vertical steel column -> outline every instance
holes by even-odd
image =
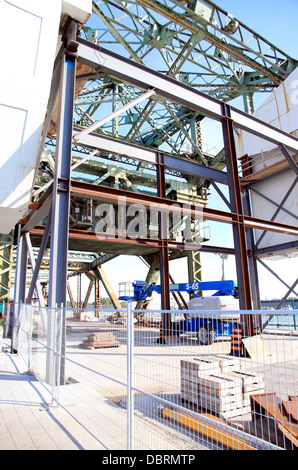
[[[78,273],[77,276],[77,308],[78,310],[81,309],[82,305],[81,286],[81,273]]]
[[[133,315],[132,302],[128,299],[127,306],[127,450],[134,450],[134,388],[133,390],[134,382],[133,378],[134,370],[134,330]]]
[[[97,278],[95,278],[95,287],[94,291],[95,297],[95,307],[96,309],[100,309],[101,307],[100,288],[100,280]]]
[[[49,279],[49,307],[66,306],[67,272],[67,261],[69,226],[70,192],[71,160],[74,95],[75,79],[75,57],[64,54],[62,58],[61,76],[60,99],[59,116],[57,134],[57,142],[55,162],[55,173],[53,185],[53,197],[52,216],[51,239],[50,249],[51,253]]]
[[[51,211],[48,216],[47,221],[42,239],[37,258],[34,270],[30,287],[27,296],[27,303],[31,303],[36,283],[38,279],[39,272],[46,247],[49,236],[51,225]]]
[[[67,264],[69,229],[70,191],[71,163],[73,115],[76,67],[76,59],[74,55],[65,50],[62,56],[60,83],[59,112],[57,131],[57,138],[55,164],[55,172],[53,186],[52,216],[50,250],[49,289],[48,306],[53,309],[66,306],[67,290]],[[49,349],[47,365],[47,379],[51,381],[51,372],[53,356],[51,350],[55,346],[54,330],[51,318],[48,318],[48,337]],[[65,319],[61,322],[62,336],[61,354],[64,355],[65,351]],[[64,362],[62,358],[61,364],[60,377],[61,383],[64,383]]]
[[[159,238],[161,242],[161,246],[159,250],[160,266],[161,300],[161,310],[170,310],[170,297],[169,274],[168,240],[167,225],[167,214],[164,212],[159,212],[158,216]],[[165,171],[165,167],[162,154],[157,153],[157,163],[156,167],[157,173],[157,193],[158,197],[166,198]],[[162,314],[162,334],[163,338],[170,335],[171,327],[171,317],[169,313]]]
[[[233,234],[235,250],[235,254],[240,308],[242,310],[252,310],[252,305],[250,280],[244,221],[243,214],[242,200],[235,143],[233,122],[230,116],[230,108],[225,102],[222,105],[222,116],[223,114],[222,125],[226,160],[230,198],[231,212],[235,214],[235,220],[233,224]],[[253,335],[253,315],[246,315],[243,319],[244,335]]]
[[[17,254],[15,274],[14,302],[13,317],[13,329],[11,347],[11,352],[17,351],[18,347],[18,342],[17,331],[15,331],[15,325],[17,325],[19,316],[20,308],[21,303],[25,303],[26,295],[26,278],[27,272],[28,254],[26,240],[24,234],[21,234],[21,225],[18,225],[18,235]]]
[[[247,231],[247,248],[251,255],[248,259],[249,268],[251,284],[252,302],[253,308],[257,310],[261,310],[261,302],[260,298],[259,285],[257,265],[257,260],[253,253],[255,248],[255,244],[254,231],[250,227]],[[249,191],[248,190],[243,193],[243,207],[245,215],[252,216],[251,204]]]
[[[34,276],[36,264],[30,237],[30,234],[27,232],[25,235],[26,242],[27,244],[27,248],[33,276]],[[39,303],[39,306],[44,308],[45,307],[45,303],[44,299],[40,282],[38,278],[37,278],[35,283],[35,287]],[[26,302],[30,304],[32,299],[28,302],[28,297]]]

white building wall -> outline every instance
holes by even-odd
[[[264,101],[264,103],[255,111],[254,116],[273,125],[278,128],[297,137],[298,139],[298,68]],[[278,147],[260,138],[251,135],[246,132],[241,132],[238,138],[238,155],[242,156],[247,154],[253,158],[253,173],[257,172],[286,159]],[[293,170],[288,170],[253,185],[258,192],[263,194],[276,203],[280,204],[293,182],[296,176]],[[271,219],[277,208],[277,207],[262,197],[251,191],[251,196],[253,215],[264,219]],[[297,237],[268,231],[259,245],[259,248],[266,248],[298,240]],[[285,203],[284,207],[298,218],[298,184],[294,189]],[[280,211],[275,221],[291,225],[297,225],[297,219],[284,211]],[[294,249],[284,252],[279,252],[277,258],[298,255],[298,249]],[[255,234],[257,241],[262,232],[256,230]],[[266,256],[273,256],[269,254]]]
[[[81,22],[86,21],[92,10],[92,0],[75,0],[66,2],[61,0],[42,1],[38,0],[0,0],[0,10],[1,26],[0,30],[1,58],[0,93],[0,137],[1,147],[0,170],[0,233],[9,233],[20,218],[24,216],[28,207],[36,168],[39,162],[37,153],[48,101],[56,52],[61,14],[70,12],[72,17]]]
[[[293,135],[298,138],[298,69],[295,69],[289,77],[275,90],[271,94],[257,110],[252,115],[284,131]],[[246,132],[241,132],[238,140],[239,150],[242,155],[248,153],[246,154],[252,155],[268,151],[274,148],[274,144],[257,137],[251,137],[251,135]],[[258,172],[258,167],[253,170]]]

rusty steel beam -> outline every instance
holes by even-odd
[[[78,46],[78,61],[95,69],[99,69],[102,73],[124,81],[144,90],[155,89],[157,94],[169,100],[196,111],[217,121],[221,121],[224,116],[222,110],[222,102],[172,78],[155,71],[113,52],[91,43],[81,38],[77,38]],[[230,107],[231,118],[234,120],[234,126],[273,143],[277,145],[282,144],[291,150],[298,151],[298,139],[295,137],[253,116],[241,111],[234,107]]]
[[[161,245],[159,249],[160,267],[161,300],[161,310],[170,310],[170,306],[169,265],[169,248],[168,239],[167,218],[165,212],[159,212],[158,216],[159,238]],[[162,199],[166,198],[165,170],[165,166],[162,154],[157,154],[158,162],[156,166],[157,180],[157,196]],[[170,336],[171,328],[171,314],[167,313],[162,313],[162,340],[166,342],[166,337]]]
[[[168,211],[183,210],[187,214],[195,216],[199,208],[192,204],[183,205],[182,203],[157,196],[146,195],[125,190],[93,185],[94,184],[71,180],[71,196],[86,198],[87,197],[99,201],[114,203],[126,201],[127,205],[132,204],[141,204],[148,208],[151,206],[157,209]],[[242,223],[248,227],[263,230],[267,230],[280,232],[291,235],[298,235],[298,227],[290,225],[245,215],[242,214]],[[237,223],[237,215],[236,208],[230,212],[226,212],[221,210],[205,207],[201,209],[204,219],[217,221],[232,224]]]
[[[100,234],[93,231],[88,231],[70,228],[69,231],[69,239],[75,239],[89,241],[90,243],[95,242],[100,242],[104,240],[108,243],[114,243],[119,244],[119,243],[144,246],[157,249],[161,247],[162,243],[159,239],[149,238],[132,239],[127,237],[119,236],[108,236],[108,234],[103,233],[101,238]],[[234,248],[207,245],[203,245],[199,247],[200,251],[207,253],[223,253],[231,255],[235,254]],[[183,243],[175,242],[168,240],[168,246],[169,250],[173,250],[190,251],[191,249],[196,250],[199,248],[194,244],[189,244],[187,245]],[[45,226],[36,226],[30,233],[35,236],[42,237],[45,229]]]
[[[107,277],[102,267],[103,266],[98,266],[92,270],[95,275],[95,276],[99,278],[103,284],[106,291],[115,309],[121,309],[121,305],[109,282]]]
[[[160,254],[160,268],[161,290],[161,306],[162,310],[170,310],[170,300],[169,277],[169,267],[168,244],[167,222],[166,215],[163,211],[158,214],[159,238],[161,245],[159,250]],[[166,197],[165,171],[165,167],[162,154],[158,154],[158,162],[156,166],[157,178],[157,196],[163,199],[167,198]]]
[[[233,232],[234,242],[234,246],[238,248],[235,252],[235,256],[238,285],[240,310],[252,310],[253,306],[252,299],[251,287],[246,238],[244,215],[241,192],[235,141],[234,134],[234,128],[229,105],[222,103],[222,113],[225,117],[222,120],[222,124],[226,161],[229,185],[229,189],[231,210],[234,214]],[[252,315],[248,315],[243,317],[245,333],[249,336],[253,336],[254,332]]]
[[[184,211],[185,214],[193,216],[197,215],[198,208],[192,204],[183,205],[183,203],[178,202],[156,196],[146,195],[125,190],[106,187],[104,186],[96,186],[94,184],[71,180],[70,195],[83,198],[87,197],[97,201],[104,201],[114,204],[120,201],[125,201],[127,205],[134,204],[141,204],[148,208],[152,207],[158,210],[171,211]],[[286,234],[298,236],[298,230],[297,226],[282,223],[246,215],[243,215],[242,222],[247,228],[280,232]],[[207,220],[212,220],[230,224],[234,224],[237,220],[237,213],[233,211],[229,212],[211,208],[205,207],[202,210],[202,216]],[[39,225],[30,224],[30,232]],[[25,222],[20,219],[19,224],[21,225],[31,220],[27,218]],[[72,238],[75,238],[76,231],[72,229]],[[78,231],[82,233],[84,239],[84,231]],[[179,243],[177,243],[177,248],[180,248]],[[25,230],[22,227],[22,232]]]

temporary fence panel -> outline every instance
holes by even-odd
[[[151,354],[139,354],[141,348],[152,347],[152,338],[147,342],[148,334],[143,336],[144,340],[142,346],[140,342],[141,331],[139,327],[135,333],[137,337],[135,343],[139,345],[134,371],[134,385],[139,395],[137,401],[139,411],[153,419],[159,416],[163,424],[167,423],[189,436],[199,445],[215,448],[265,448],[279,446],[283,448],[297,448],[298,441],[297,404],[297,382],[298,336],[294,330],[289,331],[289,317],[298,312],[278,311],[279,317],[283,317],[284,329],[274,329],[265,316],[263,311],[255,312],[224,312],[224,316],[214,311],[203,312],[187,311],[188,318],[173,323],[174,312],[168,312],[172,317],[171,329],[167,331],[155,328],[156,341],[160,344],[155,349],[155,357]],[[253,337],[243,337],[240,320],[248,315],[252,316],[254,325],[266,325],[265,329],[257,329]],[[147,312],[143,321],[145,330],[156,321],[158,311]],[[148,408],[148,391],[155,403]],[[153,446],[154,438],[150,444],[148,436],[148,447]]]
[[[185,312],[171,311],[135,311],[129,302],[126,310],[96,310],[93,315],[84,316],[85,320],[77,320],[78,315],[71,317],[67,310],[31,307],[31,321],[28,314],[28,306],[21,308],[22,325],[26,325],[20,344],[28,343],[27,352],[22,346],[32,372],[52,391],[53,399],[94,437],[94,446],[99,449],[190,450],[228,449],[235,450],[260,449],[298,449],[297,401],[298,335],[294,328],[287,328],[291,318],[298,311],[278,311],[279,319],[283,317],[284,328],[274,326],[273,316],[268,323],[268,312],[231,312],[232,317],[221,320],[215,311],[200,316],[198,312],[188,311],[189,318],[185,319]],[[253,337],[244,337],[238,318],[243,318],[254,316],[254,324],[262,326]],[[160,324],[165,315],[172,320],[168,331]],[[32,331],[31,340],[28,340],[28,331]]]

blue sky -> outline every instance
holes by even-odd
[[[252,29],[286,53],[298,59],[297,34],[298,0],[250,0],[246,2],[235,0],[215,0],[216,4],[232,14],[243,23]],[[104,265],[105,271],[114,290],[118,294],[118,283],[124,281],[133,281],[137,279],[145,279],[147,268],[137,257],[122,256]],[[287,289],[266,270],[260,266],[259,275],[261,294],[261,298],[277,298],[283,296]],[[280,275],[290,286],[295,279],[295,270],[297,275],[297,259],[269,262],[270,267]],[[216,280],[221,278],[221,261],[218,255],[202,255],[203,267],[203,280]],[[233,246],[231,227],[225,224],[216,224],[211,231],[211,245],[218,245]],[[176,282],[187,282],[187,270],[186,259],[170,262],[170,270]],[[235,258],[231,256],[226,262],[226,279],[236,279]],[[211,194],[209,201],[210,207],[216,207],[223,210],[227,210],[226,206],[217,195]]]
[[[231,13],[238,19],[247,26],[251,28],[266,39],[285,52],[296,58],[298,57],[297,44],[297,26],[298,4],[297,0],[251,0],[247,1],[231,0],[216,0],[214,3],[225,10]]]
[[[246,2],[235,0],[218,0],[213,3],[231,13],[243,23],[271,42],[277,47],[294,58],[298,60],[297,30],[298,4],[298,0],[286,0],[282,1],[274,0],[250,0]],[[277,298],[282,296],[286,293],[287,288],[274,278],[269,272],[259,265],[259,275],[260,289],[262,298]],[[269,266],[283,278],[288,285],[292,285],[297,276],[297,257],[290,260],[274,261],[265,261]],[[232,259],[227,262],[227,272],[233,274],[234,266]]]

